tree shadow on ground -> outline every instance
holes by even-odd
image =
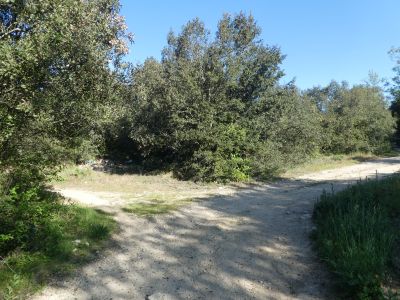
[[[114,237],[115,247],[111,249],[95,263],[83,269],[77,276],[59,284],[58,288],[68,292],[64,300],[71,296],[80,299],[147,299],[194,299],[337,299],[332,286],[332,278],[313,250],[310,237],[313,227],[311,217],[314,204],[323,190],[338,191],[357,180],[332,180],[321,183],[310,180],[283,180],[270,184],[256,184],[239,187],[230,195],[215,195],[196,200],[190,205],[172,214],[150,218],[141,218],[121,212],[116,214],[122,230]],[[382,163],[389,164],[393,162],[389,159],[383,159]]]

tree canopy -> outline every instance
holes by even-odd
[[[212,36],[199,18],[189,21],[178,33],[170,32],[160,61],[150,58],[140,65],[124,69],[123,56],[131,39],[123,19],[118,13],[120,4],[115,0],[20,1],[2,1],[0,7],[0,117],[0,164],[9,186],[40,183],[64,161],[85,159],[85,153],[96,151],[100,155],[127,155],[147,168],[172,170],[177,177],[184,179],[215,181],[246,180],[252,177],[267,178],[317,153],[346,153],[356,151],[382,151],[388,147],[395,123],[386,108],[384,95],[377,86],[365,85],[350,86],[333,82],[325,88],[318,87],[302,92],[293,83],[281,84],[284,73],[281,66],[284,56],[278,47],[268,45],[260,38],[261,30],[252,16],[241,13],[234,15],[225,14],[218,23],[217,32]],[[396,99],[398,90],[395,85],[391,91]]]
[[[127,51],[126,42],[130,37],[125,34],[125,25],[118,13],[119,6],[118,1],[110,0],[81,1],[77,0],[57,1],[0,1],[0,169],[10,175],[10,185],[39,181],[72,153],[70,150],[80,146],[102,116],[103,107],[114,100],[115,68],[111,68],[111,64],[117,67],[121,55]]]

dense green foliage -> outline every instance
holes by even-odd
[[[94,252],[104,247],[104,241],[109,237],[110,233],[115,227],[115,223],[111,218],[92,209],[78,207],[71,205],[66,206],[55,203],[47,203],[45,208],[34,202],[19,208],[19,213],[24,215],[29,219],[24,222],[20,221],[13,223],[9,220],[7,228],[0,227],[1,232],[6,234],[0,234],[0,256],[15,244],[20,246],[19,250],[13,252],[0,262],[0,299],[25,299],[27,295],[37,290],[46,282],[54,278],[54,274],[62,275],[68,273],[78,266],[94,257]],[[8,211],[16,209],[15,206],[3,203],[0,209]],[[33,201],[33,199],[25,199]]]
[[[67,258],[72,252],[72,240],[81,236],[95,241],[107,235],[110,229],[105,217],[95,220],[101,214],[95,214],[88,220],[83,220],[85,214],[94,214],[93,211],[80,212],[76,207],[59,205],[59,198],[46,191],[45,184],[49,176],[56,173],[59,165],[69,160],[79,160],[89,151],[97,148],[102,141],[101,134],[105,123],[110,120],[109,113],[122,88],[121,83],[122,74],[120,66],[121,57],[127,49],[124,43],[130,37],[125,34],[125,24],[118,14],[119,4],[117,0],[46,0],[40,1],[0,0],[0,256],[4,257],[26,253],[27,257],[38,255],[50,263],[55,259]],[[28,269],[29,276],[33,276],[35,269]],[[8,279],[1,278],[0,283],[9,283]],[[24,276],[25,269],[14,276]],[[4,267],[2,263],[0,273],[4,274]]]
[[[218,30],[213,38],[205,28],[203,23],[197,19],[187,23],[179,34],[170,33],[160,62],[151,58],[134,68],[128,92],[129,97],[124,100],[125,112],[109,131],[108,148],[125,155],[151,169],[170,169],[178,178],[208,181],[242,181],[251,178],[269,178],[317,153],[381,152],[390,148],[390,139],[394,130],[394,120],[387,109],[383,92],[379,87],[367,84],[351,87],[333,82],[329,86],[301,92],[291,83],[283,85],[279,82],[283,75],[280,65],[284,57],[278,48],[265,45],[260,38],[260,29],[252,17],[241,13],[233,16],[224,15],[218,25]]]
[[[383,299],[381,284],[388,272],[398,231],[396,220],[400,212],[400,176],[396,176],[377,181],[371,180],[357,184],[335,194],[323,193],[319,202],[316,204],[313,217],[317,228],[314,234],[316,245],[321,257],[325,260],[336,275],[343,290],[347,292],[346,297],[355,297],[359,299]]]
[[[212,181],[247,180],[252,177],[268,178],[316,153],[348,153],[356,151],[380,152],[387,149],[395,123],[387,110],[383,93],[377,86],[367,85],[350,86],[333,82],[329,86],[300,92],[293,83],[281,84],[280,80],[284,74],[280,67],[283,57],[278,47],[265,45],[260,38],[261,30],[251,16],[240,14],[223,16],[213,38],[199,19],[188,22],[179,34],[170,33],[160,62],[150,58],[142,65],[134,67],[128,77],[122,72],[121,55],[127,50],[122,41],[127,38],[123,21],[118,14],[118,0],[68,1],[4,1],[0,2],[0,80],[2,88],[0,92],[0,168],[3,174],[3,188],[6,193],[13,187],[24,190],[35,187],[55,171],[56,166],[68,159],[85,160],[90,152],[104,153],[101,146],[106,138],[106,155],[125,154],[147,167],[172,169],[178,178]]]
[[[339,84],[333,81],[326,88],[313,88],[305,93],[317,106],[321,112],[322,124],[323,141],[321,145],[321,151],[327,153],[335,153],[368,152],[377,153],[386,151],[390,149],[391,136],[393,135],[395,122],[386,106],[385,98],[381,89],[377,86],[367,84],[350,87],[345,83]]]
[[[247,180],[251,177],[270,177],[289,165],[298,162],[318,151],[320,134],[319,113],[314,104],[301,94],[293,84],[282,85],[278,82],[283,75],[280,65],[284,57],[278,48],[265,45],[260,38],[260,29],[251,16],[240,14],[233,16],[225,15],[219,23],[217,32],[213,40],[201,21],[196,19],[186,24],[179,35],[169,33],[168,44],[164,50],[161,62],[151,59],[133,69],[130,90],[131,98],[126,100],[127,113],[120,121],[124,126],[108,144],[116,145],[116,141],[131,148],[124,151],[132,157],[141,160],[145,166],[172,169],[177,177],[185,179],[213,181]]]
[[[39,245],[41,240],[46,238],[46,234],[44,229],[48,224],[50,216],[56,212],[59,207],[57,203],[58,199],[50,194],[42,191],[38,191],[38,188],[32,188],[26,191],[19,191],[14,187],[6,197],[5,195],[0,203],[1,218],[0,241],[0,255],[3,256],[12,250],[18,247],[30,250]]]
[[[114,62],[117,67],[121,53],[127,50],[123,46],[124,32],[124,25],[118,14],[118,1],[110,0],[81,1],[77,0],[58,1],[46,1],[0,0],[0,170],[7,178],[7,187],[31,188],[43,181],[47,175],[52,173],[57,165],[69,158],[79,157],[79,152],[88,145],[86,139],[96,140],[96,130],[99,126],[109,103],[113,101],[117,83],[116,72],[110,70],[110,62]]]

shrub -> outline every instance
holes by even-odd
[[[64,274],[93,256],[95,250],[101,249],[104,241],[115,227],[114,221],[108,216],[89,208],[84,208],[72,205],[62,205],[58,203],[58,197],[53,194],[35,190],[19,194],[15,188],[9,198],[0,201],[0,254],[2,262],[0,266],[0,299],[25,299],[28,294],[32,294],[45,282],[57,274]]]
[[[16,186],[11,189],[10,194],[0,199],[0,254],[4,255],[8,252],[18,247],[23,249],[30,250],[34,249],[43,236],[43,229],[50,216],[59,205],[55,202],[56,200],[54,196],[41,190],[39,187],[31,188],[25,191],[22,191]]]
[[[44,251],[49,254],[54,255],[70,250],[71,249],[63,250],[65,241],[71,239],[69,231],[76,235],[81,235],[96,239],[101,239],[107,236],[110,228],[110,223],[104,218],[95,219],[100,216],[100,214],[88,209],[81,208],[73,206],[65,206],[61,204],[59,196],[53,193],[45,191],[41,188],[32,188],[26,191],[20,192],[17,187],[14,187],[8,196],[4,197],[0,200],[0,255],[4,256],[14,250],[18,249],[21,251]]]

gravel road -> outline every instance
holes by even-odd
[[[329,275],[312,250],[309,236],[312,229],[311,215],[314,203],[324,189],[337,191],[356,180],[370,176],[391,174],[400,170],[400,157],[381,159],[347,167],[305,175],[292,180],[284,180],[269,184],[258,184],[216,189],[214,194],[193,203],[171,214],[148,218],[140,218],[121,210],[122,202],[87,191],[61,190],[64,195],[82,203],[102,209],[113,214],[121,229],[113,237],[113,246],[100,254],[97,260],[83,267],[75,274],[61,281],[54,282],[39,294],[34,296],[33,300],[64,299],[270,299],[333,299]]]

